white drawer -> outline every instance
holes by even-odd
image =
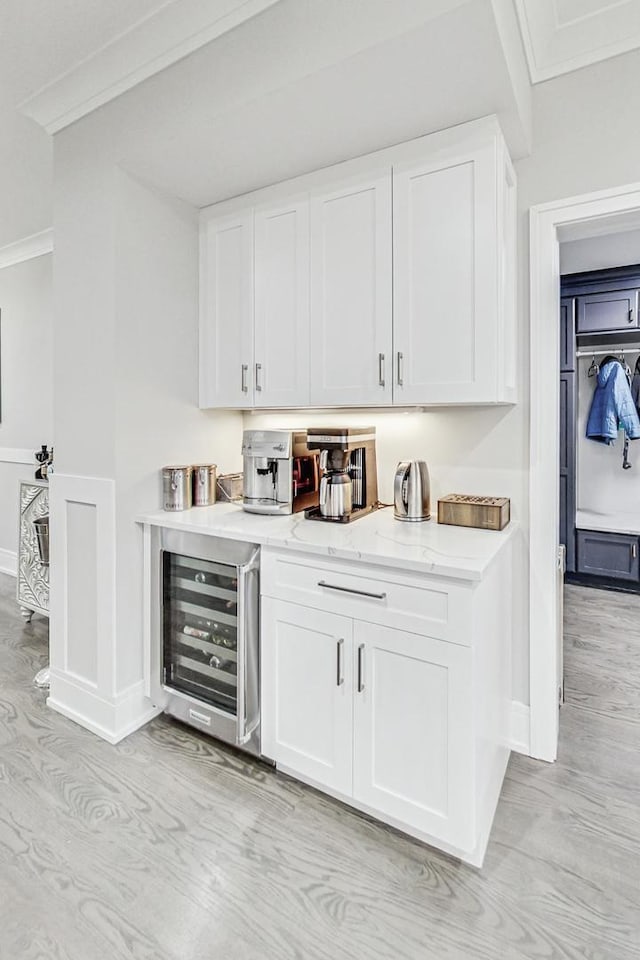
[[[261,595],[361,620],[397,628],[470,647],[472,641],[471,586],[438,577],[431,577],[363,564],[313,558],[291,551],[281,551],[263,547],[261,563]]]

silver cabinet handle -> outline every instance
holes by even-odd
[[[262,366],[260,363],[255,363],[255,388],[258,392],[262,391],[262,386],[260,382],[260,377]]]
[[[364,683],[364,644],[360,644],[358,648],[357,690],[359,693],[363,692],[365,688]]]
[[[379,386],[385,387],[385,353],[379,353],[378,356],[379,371],[378,369],[379,377]]]
[[[397,356],[397,382],[399,386],[403,386],[403,362],[404,358],[402,352],[398,351]]]
[[[338,639],[336,645],[337,666],[336,685],[341,686],[344,682],[344,678],[342,660],[342,655],[344,640],[342,639]]]
[[[248,364],[241,364],[241,391],[245,393],[248,392],[247,380]]]
[[[633,323],[633,309],[630,309],[628,313],[628,323]]]
[[[331,584],[324,581],[318,581],[317,585],[322,588],[346,593],[382,600],[386,599],[387,592],[377,593],[359,590]]]
[[[633,543],[631,549],[631,554],[633,559],[637,559],[637,544]]]

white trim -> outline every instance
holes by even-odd
[[[36,467],[35,453],[33,449],[0,447],[0,463],[24,464]]]
[[[528,705],[518,701],[512,701],[511,707],[510,734],[510,750],[526,755],[530,755],[530,709]]]
[[[116,37],[19,105],[20,110],[39,124],[50,134],[55,133],[242,23],[273,5],[279,0],[236,0],[230,10],[229,0],[181,0],[181,3],[167,3]]]
[[[17,569],[18,561],[16,552],[2,548],[0,548],[0,573],[2,573],[13,577],[17,577]]]
[[[50,480],[50,511],[52,528],[51,549],[51,594],[50,645],[51,683],[48,703],[55,710],[111,743],[116,743],[162,711],[146,697],[143,679],[122,690],[117,689],[116,662],[116,537],[115,482],[108,478],[84,477],[55,473]],[[95,558],[87,558],[87,562],[95,559],[98,571],[95,605],[95,627],[87,631],[86,643],[95,645],[96,677],[81,675],[74,667],[68,646],[69,591],[78,588],[69,578],[67,523],[69,503],[80,503],[95,507],[96,539]]]
[[[161,712],[161,708],[153,705],[143,696],[142,683],[137,684],[119,696],[114,703],[107,701],[94,692],[88,690],[68,676],[61,675],[52,668],[51,677],[53,691],[47,700],[47,706],[88,730],[92,733],[111,744],[116,744],[136,730],[147,723]]]
[[[4,268],[48,254],[53,252],[53,230],[50,228],[6,245],[0,248],[0,270]]]
[[[593,220],[600,230],[603,218],[640,212],[640,184],[632,184],[590,194],[563,199],[532,207],[530,211],[530,341],[531,359],[530,473],[530,754],[539,759],[556,760],[559,716],[557,664],[558,614],[559,606],[557,564],[559,483],[558,479],[559,435],[558,382],[559,358],[558,318],[559,307],[559,231],[577,223]]]

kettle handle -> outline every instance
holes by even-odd
[[[406,516],[408,511],[408,506],[403,496],[403,485],[408,476],[411,464],[410,461],[399,462],[394,481],[394,503],[396,512]]]

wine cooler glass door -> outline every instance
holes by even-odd
[[[233,716],[238,712],[239,647],[238,617],[239,613],[238,570],[237,566],[163,552],[164,665],[166,685],[196,698]]]

